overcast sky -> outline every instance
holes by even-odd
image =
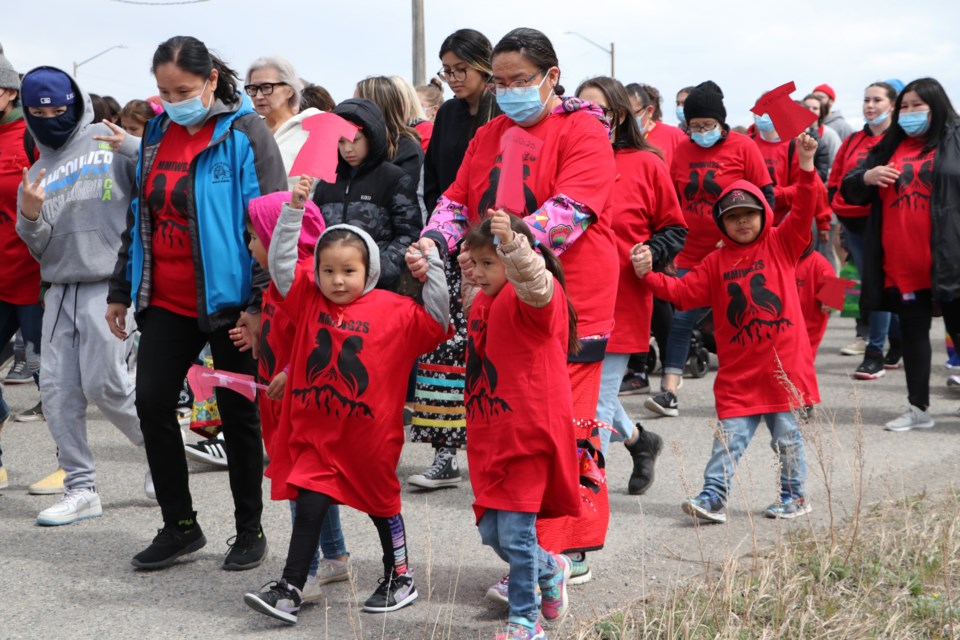
[[[864,87],[871,82],[895,77],[907,81],[929,74],[942,82],[955,103],[960,103],[959,3],[942,0],[807,1],[803,3],[739,0],[686,3],[642,0],[554,0],[535,2],[512,0],[425,0],[427,74],[439,69],[438,50],[443,38],[460,27],[481,30],[494,43],[512,27],[534,27],[548,34],[558,52],[563,83],[571,95],[579,81],[594,75],[609,74],[610,56],[568,32],[574,30],[605,46],[616,43],[616,77],[625,83],[636,81],[656,85],[665,97],[665,121],[674,122],[673,99],[678,89],[710,78],[722,86],[730,124],[747,124],[748,111],[762,92],[791,80],[796,81],[798,99],[824,81],[838,92],[838,106],[855,126],[862,124],[861,103]],[[289,57],[302,77],[327,87],[337,101],[351,97],[356,81],[370,75],[412,75],[410,0],[300,0],[215,0],[180,6],[150,6],[108,0],[25,2],[4,2],[0,41],[8,58],[20,73],[40,64],[67,69],[113,45],[126,45],[79,67],[78,80],[85,91],[115,96],[121,103],[157,93],[149,68],[156,45],[172,35],[193,35],[203,41],[243,75],[249,62],[264,54]]]

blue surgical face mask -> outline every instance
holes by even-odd
[[[641,132],[645,134],[646,133],[646,129],[642,119],[642,117],[637,116],[635,119],[638,127]]]
[[[681,104],[676,107],[676,116],[680,124],[685,124],[685,117],[684,108]]]
[[[768,114],[764,114],[761,116],[754,115],[754,121],[757,129],[764,133],[769,133],[775,130],[772,120]]]
[[[928,131],[930,126],[928,109],[923,111],[916,111],[899,114],[898,122],[900,126],[907,135],[911,137],[916,137],[924,134]]]
[[[525,124],[533,121],[544,111],[545,104],[540,97],[540,89],[543,83],[548,79],[546,74],[539,84],[518,88],[508,88],[502,91],[502,96],[498,90],[496,97],[497,104],[506,116],[518,124]]]
[[[162,103],[165,111],[172,121],[182,126],[187,127],[193,126],[202,122],[206,117],[210,110],[210,106],[203,106],[202,97],[209,81],[208,79],[197,96],[179,102],[171,103],[162,99]],[[211,105],[214,100],[211,96]]]
[[[691,132],[691,140],[703,148],[709,148],[715,145],[721,138],[721,128],[719,125],[712,130],[705,132]]]
[[[889,111],[883,113],[875,118],[871,120],[866,120],[867,124],[874,126],[878,126],[884,122],[888,119],[890,115]],[[901,120],[902,122],[902,115]]]

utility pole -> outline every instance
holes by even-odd
[[[412,64],[414,86],[420,86],[426,83],[425,58],[424,11],[424,0],[412,0],[412,53],[413,57]]]
[[[106,49],[87,59],[78,63],[76,62],[73,63],[73,74],[74,80],[77,76],[78,68],[83,65],[99,57],[112,50],[126,48],[126,45],[116,45]]]
[[[615,78],[615,46],[614,42],[611,42],[610,45],[611,78]]]

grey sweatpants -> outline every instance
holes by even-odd
[[[43,356],[41,360],[40,389],[44,416],[58,449],[59,464],[66,472],[65,484],[67,488],[95,487],[95,467],[87,436],[86,412],[89,401],[96,404],[103,414],[135,445],[142,447],[144,442],[135,406],[135,386],[128,376],[125,362],[126,344],[112,335],[105,320],[108,286],[106,280],[97,283],[55,284],[45,293],[41,349]],[[127,329],[133,331],[132,316],[127,316]]]

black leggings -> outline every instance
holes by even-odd
[[[287,558],[282,577],[291,585],[301,590],[305,584],[311,562],[318,546],[321,528],[324,518],[333,501],[328,495],[301,488],[299,488],[296,503],[296,513]],[[401,514],[390,517],[370,517],[377,529],[383,551],[384,576],[389,578],[393,574],[401,575],[408,573],[404,523]]]
[[[917,292],[915,301],[898,303],[896,311],[900,319],[902,339],[902,350],[908,393],[908,401],[915,407],[925,410],[929,407],[929,395],[932,351],[929,337],[933,314],[933,306],[929,290]],[[960,336],[960,301],[940,302],[946,329],[956,345]]]

